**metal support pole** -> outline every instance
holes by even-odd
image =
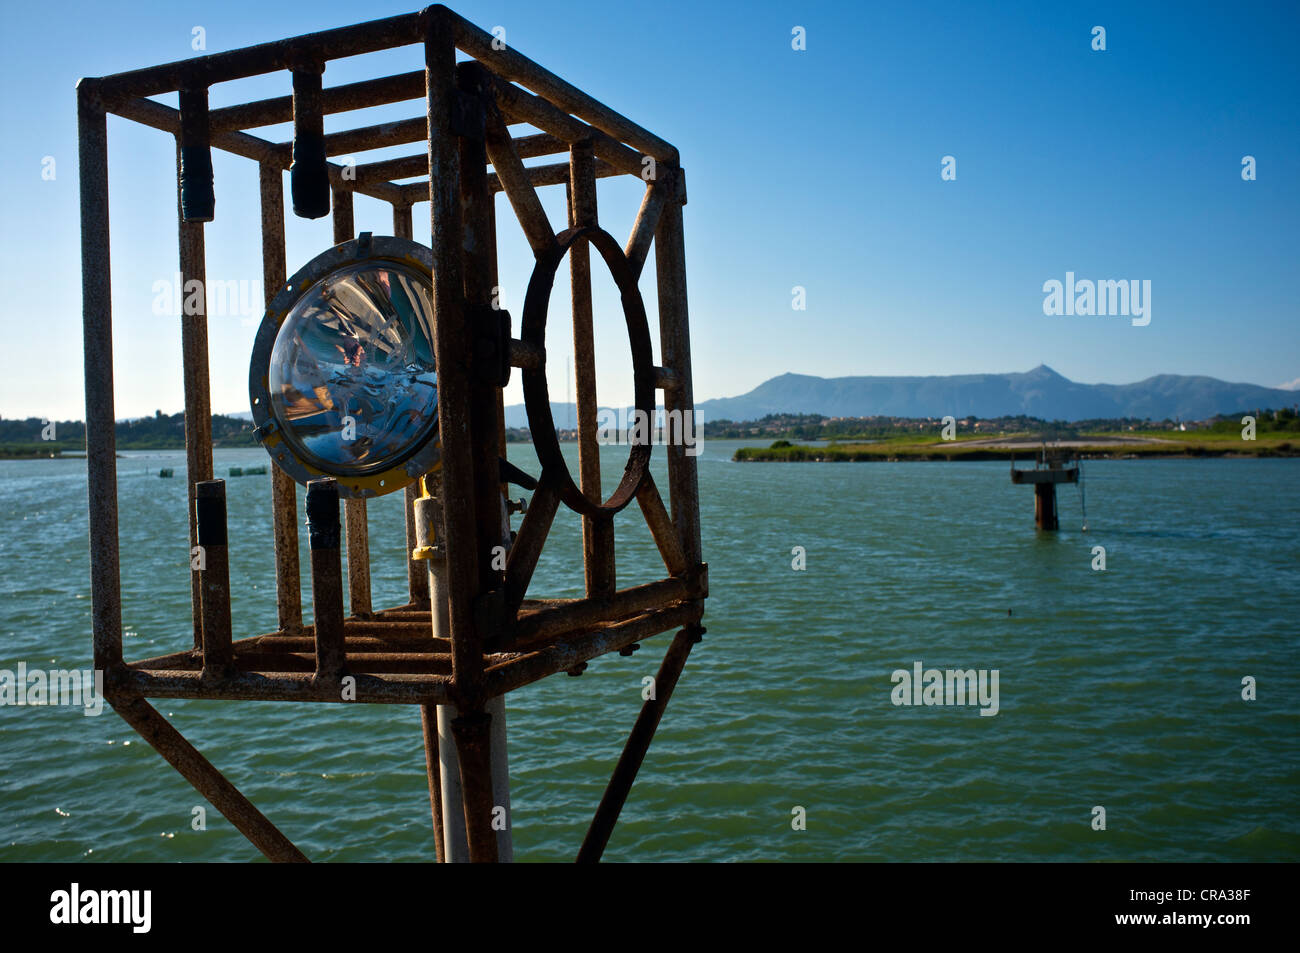
[[[645,701],[627,741],[578,854],[578,863],[593,863],[599,861],[645,756],[692,647],[701,638],[703,627],[696,625],[682,629],[675,637],[655,679],[653,696]]]
[[[582,492],[595,502],[603,502],[601,482],[591,280],[590,246],[581,241],[569,250],[571,279],[580,481]],[[586,592],[589,597],[608,596],[616,589],[615,538],[612,518],[584,516],[582,520]],[[592,144],[587,141],[571,146],[571,178],[569,188],[569,225],[574,226],[596,225],[598,221],[597,195]]]
[[[287,635],[297,635],[302,629],[302,608],[295,480],[273,463],[271,469],[273,534],[276,566],[277,606],[279,630]],[[260,163],[260,187],[264,294],[267,308],[287,279],[285,259],[283,171],[267,163]]]
[[[466,781],[465,797],[470,859],[476,862],[497,860],[496,838],[491,828],[490,760],[480,756],[479,740],[487,740],[479,720],[484,717],[483,618],[479,598],[490,570],[479,534],[483,512],[475,490],[485,475],[474,465],[484,454],[483,442],[488,436],[476,423],[479,403],[472,377],[473,333],[466,311],[463,254],[461,138],[455,134],[463,98],[456,85],[456,53],[453,15],[441,6],[426,9],[425,63],[429,134],[430,206],[433,260],[435,361],[439,371],[439,423],[442,451],[443,542],[447,559],[448,636],[451,641],[453,665],[453,693],[461,704],[460,720],[469,730],[458,740],[460,766]],[[500,496],[493,480],[493,498]]]
[[[444,793],[444,816],[456,817],[459,823],[448,829],[448,833],[465,831],[464,858],[472,862],[508,862],[513,859],[510,830],[510,813],[507,769],[501,765],[506,748],[503,695],[485,702],[483,711],[460,713],[452,705],[439,712],[439,727]],[[452,860],[456,860],[458,844],[448,839]],[[452,805],[463,805],[463,811],[451,811]]]
[[[435,843],[436,860],[440,863],[446,862],[445,836],[442,805],[442,785],[440,763],[438,724],[438,706],[425,704],[421,706],[421,719],[425,750],[427,776]]]
[[[475,448],[471,437],[469,363],[471,338],[464,312],[459,148],[453,119],[460,99],[455,80],[455,45],[450,11],[436,6],[427,9],[425,52],[430,161],[430,214],[433,266],[435,362],[438,369],[439,435],[442,445],[441,489],[439,495],[443,508],[442,540],[451,569],[448,578],[448,635],[452,640],[455,691],[464,699],[481,699],[483,679],[482,636],[477,630],[474,607],[480,591],[475,528],[474,471]]]
[[[495,832],[495,859],[506,863],[514,859],[510,823],[509,774],[504,695],[487,700],[483,713],[491,725],[486,739],[473,723],[469,729],[473,758],[490,758],[490,768],[485,771],[467,771],[468,776],[491,776],[489,791],[474,790],[467,801],[461,773],[461,740],[466,730],[454,705],[424,706],[422,718],[434,826],[436,830],[440,862],[469,862],[471,855],[466,810],[489,810],[487,829]],[[431,602],[432,632],[435,637],[446,637],[448,611],[445,548],[438,542],[442,508],[436,496],[418,497],[414,508],[417,532],[416,555],[426,568]],[[427,480],[436,486],[436,477]]]
[[[201,588],[203,669],[205,678],[222,679],[233,671],[233,657],[231,623],[231,601],[228,554],[226,497],[225,480],[202,481],[195,487],[197,534],[199,553]]]
[[[177,179],[181,291],[181,331],[185,409],[184,414],[190,537],[191,549],[198,545],[195,503],[195,486],[200,482],[212,479],[213,471],[206,307],[206,276],[204,226],[203,222],[187,222],[182,219],[180,197],[180,166],[181,146],[177,142]],[[201,584],[199,570],[191,570],[191,589],[194,647],[202,647]]]
[[[316,679],[326,681],[338,681],[345,672],[345,642],[343,610],[341,558],[340,554],[339,497],[336,481],[323,477],[308,483],[306,506],[309,536],[313,605],[313,619],[316,654]]]
[[[122,666],[122,633],[115,437],[110,250],[106,117],[94,81],[82,80],[78,87],[78,117],[83,311],[88,495],[88,525],[90,544],[93,641],[95,668],[109,674]]]
[[[134,696],[126,699],[116,698],[112,700],[113,708],[188,781],[270,860],[278,862],[307,862],[307,858],[227,779],[142,697]]]
[[[418,485],[412,484],[405,489],[404,502],[408,588],[410,604],[418,606],[429,604],[428,576],[426,569],[419,561],[412,558],[412,554],[417,546],[414,504],[419,495]],[[411,205],[394,205],[393,210],[393,232],[395,237],[413,239],[413,219]],[[436,746],[436,733],[433,741]]]
[[[347,551],[348,585],[350,613],[354,618],[369,618],[372,614],[371,584],[368,533],[367,500],[349,497],[344,501],[344,520]],[[334,190],[333,195],[333,241],[338,244],[352,240],[355,236],[353,195],[350,191]]]
[[[678,387],[663,394],[667,420],[678,410],[683,427],[688,426],[684,411],[694,412],[687,296],[680,170],[660,168],[660,173],[674,176],[673,193],[666,201],[657,225],[654,239],[663,366],[673,371],[679,383]],[[668,464],[671,511],[688,565],[700,564],[702,552],[699,519],[699,502],[696,457],[687,454],[684,440],[671,441],[666,449]]]

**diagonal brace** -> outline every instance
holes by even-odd
[[[653,738],[663,714],[693,645],[701,640],[706,628],[697,624],[685,627],[677,633],[667,652],[656,677],[654,695],[644,703],[609,782],[577,856],[577,863],[595,863],[599,861]]]
[[[278,862],[307,862],[306,856],[296,847],[217,769],[196,749],[154,708],[141,696],[135,695],[124,699],[120,696],[111,702],[115,710],[188,781],[270,860]]]

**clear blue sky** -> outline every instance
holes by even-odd
[[[1297,229],[1300,222],[1299,5],[1292,3],[735,3],[462,2],[450,6],[485,29],[503,25],[509,44],[678,146],[688,172],[687,251],[697,399],[738,394],[777,374],[937,374],[1026,370],[1043,361],[1076,381],[1128,382],[1159,373],[1201,374],[1274,386],[1300,378]],[[209,53],[418,8],[392,2],[7,3],[1,43],[0,253],[10,359],[0,382],[0,415],[83,417],[75,81],[82,75],[102,75],[192,56],[192,27],[203,26]],[[171,280],[177,259],[172,138],[162,133],[109,119],[118,417],[182,408],[178,321],[152,313],[154,281]],[[208,227],[209,278],[261,280],[255,164],[216,154],[217,220]],[[1069,271],[1081,278],[1151,280],[1152,323],[1134,328],[1126,317],[1044,316],[1042,285]],[[259,314],[210,317],[213,409],[247,410],[247,360]],[[630,363],[611,281],[597,266],[597,334],[601,403],[630,400]],[[506,304],[517,317],[532,260],[502,199],[502,275]],[[327,86],[420,66],[418,47],[330,65]],[[601,221],[622,241],[640,200],[637,182],[601,185]],[[332,243],[327,220],[289,222],[290,272]],[[567,293],[557,286],[551,344],[553,399],[563,396]],[[289,92],[287,75],[214,88],[213,106]],[[327,131],[419,113],[410,103],[327,119]],[[358,197],[357,227],[390,234],[388,206]],[[545,199],[554,224],[561,225],[562,187]],[[806,287],[807,311],[791,309],[791,288]],[[1257,158],[1257,181],[1240,177],[1244,155]],[[956,181],[939,177],[945,154],[957,159]],[[1094,25],[1107,29],[1105,52],[1091,50]],[[790,49],[795,25],[806,28],[807,50]],[[55,158],[55,179],[41,178],[45,156]],[[409,145],[362,158],[410,154]],[[287,139],[288,127],[256,131]],[[653,306],[652,272],[642,286]]]

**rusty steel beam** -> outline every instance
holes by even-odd
[[[356,165],[354,170],[357,182],[364,184],[417,176],[427,176],[429,172],[427,152],[417,155],[407,156]]]
[[[303,624],[302,612],[295,481],[272,460],[271,473],[273,541],[275,555],[277,612],[280,631],[292,634],[301,631]],[[273,164],[259,163],[264,303],[267,308],[287,280],[285,256],[283,170]]]
[[[560,502],[560,495],[553,475],[544,470],[508,555],[505,582],[506,616],[510,617],[517,612],[526,594],[530,581]]]
[[[407,575],[408,579],[408,592],[412,603],[429,605],[429,592],[427,574],[419,561],[411,557],[416,547],[416,526],[414,516],[414,504],[420,494],[416,483],[406,487],[404,494],[404,503]]]
[[[350,623],[345,625],[345,651],[348,658],[384,655],[414,655],[425,656],[450,655],[450,643],[446,640],[417,638],[409,634],[397,637],[354,635]],[[234,657],[253,665],[256,659],[280,654],[315,653],[314,633],[299,636],[259,636],[237,640],[232,643]],[[167,654],[128,663],[128,668],[141,671],[187,671],[201,669],[203,656],[191,649]],[[484,658],[495,661],[507,660],[490,654]]]
[[[436,860],[440,863],[446,862],[445,838],[442,809],[442,788],[436,706],[424,705],[421,709],[421,719],[426,761],[426,771],[435,841]]]
[[[589,499],[597,503],[603,502],[601,476],[591,280],[590,245],[578,242],[570,250],[571,296],[579,453],[580,489]],[[584,515],[582,521],[585,581],[587,596],[604,596],[616,589],[615,535],[612,515]],[[569,227],[599,225],[594,154],[589,140],[571,145],[568,220]]]
[[[317,678],[324,684],[336,684],[345,672],[346,664],[340,548],[339,495],[336,481],[328,477],[309,482],[306,498],[306,505],[309,539],[315,649]]]
[[[569,184],[570,174],[570,167],[568,163],[556,163],[524,168],[528,181],[534,188],[551,185]],[[624,174],[621,170],[600,159],[596,159],[594,165],[594,174],[596,178],[605,178]],[[488,176],[489,188],[494,192],[504,191],[505,187],[495,172]]]
[[[199,482],[195,488],[196,504],[197,537],[200,554],[202,643],[203,671],[211,678],[220,679],[228,673],[232,665],[233,653],[231,637],[231,599],[227,533],[226,490],[224,480],[216,479]]]
[[[450,642],[445,639],[432,639],[428,637],[428,621],[426,618],[418,635],[413,628],[394,633],[358,634],[352,620],[345,621],[345,647],[349,656],[356,654],[391,653],[450,654]],[[314,635],[305,635],[289,637],[277,636],[262,636],[241,640],[235,644],[235,652],[255,656],[258,652],[297,651],[314,651]]]
[[[666,202],[658,220],[654,240],[660,323],[661,358],[664,366],[676,376],[678,386],[664,392],[664,405],[667,416],[676,411],[685,426],[685,412],[694,413],[682,208],[680,170],[670,170],[674,192]],[[668,462],[669,486],[672,515],[688,566],[702,562],[696,457],[689,455],[682,439],[665,447]]]
[[[499,76],[521,83],[562,109],[581,118],[618,141],[625,142],[663,162],[676,165],[679,155],[673,146],[560,78],[508,46],[494,42],[495,37],[443,7],[456,29],[456,38],[459,48],[481,62]]]
[[[109,213],[106,118],[95,81],[83,80],[77,86],[82,275],[83,349],[87,453],[88,522],[90,549],[93,645],[95,668],[111,675],[122,666],[122,635],[115,432]]]
[[[522,159],[533,158],[567,153],[570,147],[569,143],[558,137],[547,133],[531,134],[512,138],[515,153]]]
[[[469,574],[477,569],[476,649],[481,654],[485,640],[495,637],[505,620],[491,608],[503,606],[503,571],[495,569],[494,554],[508,543],[504,525],[505,503],[500,491],[498,415],[503,350],[508,337],[492,304],[498,289],[494,288],[495,252],[492,225],[494,203],[486,181],[486,157],[483,126],[488,78],[480,64],[462,63],[456,67],[456,82],[463,108],[458,131],[462,272],[469,365],[469,431],[473,454],[472,467],[476,552],[474,568],[461,564],[459,571]],[[503,737],[493,738],[491,714],[485,710],[481,694],[471,694],[451,723],[459,770],[469,858],[471,862],[495,862],[500,858],[497,832],[492,825],[494,808],[493,763],[499,760],[504,765]],[[457,564],[449,559],[448,572],[457,572]],[[484,662],[480,656],[478,667],[480,680]]]
[[[354,208],[351,191],[332,189],[332,231],[334,244],[340,244],[351,240],[355,237]]]
[[[683,602],[692,596],[684,579],[669,578],[628,588],[602,597],[573,600],[556,600],[520,612],[510,642],[498,648],[510,651],[528,651],[571,634],[611,622],[622,621],[655,608]]]
[[[103,88],[112,95],[145,97],[179,90],[186,85],[209,85],[287,69],[300,57],[324,62],[417,43],[422,39],[421,28],[424,13],[407,14],[304,35],[102,77]]]
[[[270,860],[280,862],[306,862],[307,858],[217,769],[144,699],[137,695],[110,699],[114,709],[129,724],[203,796],[218,810],[259,850]]]
[[[213,132],[210,139],[212,146],[234,154],[286,170],[291,162],[290,154],[281,151],[278,144],[241,132]],[[115,102],[111,110],[115,114],[154,128],[179,136],[180,130],[179,112],[163,104],[145,99],[128,99]],[[403,201],[400,187],[385,183],[363,183],[359,185],[353,180],[345,177],[346,167],[335,163],[327,163],[327,171],[333,188],[359,192],[387,202]]]
[[[420,492],[409,506],[408,531],[414,532],[414,541],[407,554],[425,574],[425,590],[430,609],[423,623],[436,642],[451,642],[445,637],[448,627],[446,585],[446,553],[442,541],[440,502],[434,494],[441,490],[438,474],[434,473],[420,481]],[[435,854],[438,862],[447,862],[447,830],[444,824],[444,798],[439,731],[439,706],[425,704],[421,709],[421,722],[426,762],[426,772],[431,804],[431,818],[435,831]]]
[[[365,674],[380,676],[395,675],[434,675],[449,676],[451,672],[451,658],[449,653],[398,651],[348,651],[347,672],[352,675]],[[236,654],[227,671],[275,675],[289,673],[313,673],[317,670],[316,655],[312,646],[308,646],[305,651],[277,651],[269,649]],[[134,671],[148,672],[203,671],[198,660],[192,658],[174,662],[164,667],[143,666],[134,662],[131,667]]]
[[[464,289],[459,146],[453,131],[459,99],[455,73],[455,48],[445,14],[434,7],[426,21],[425,54],[429,139],[431,249],[433,254],[434,346],[439,388],[439,433],[442,444],[441,493],[444,540],[448,569],[449,636],[453,645],[454,679],[458,706],[469,711],[481,705],[483,680],[482,641],[476,627],[475,608],[480,590],[477,544],[473,433],[471,426],[470,358],[472,339],[463,300]]]
[[[321,106],[322,114],[331,114],[421,98],[424,94],[424,75],[422,70],[322,89]],[[292,120],[292,96],[281,96],[268,99],[211,110],[210,119],[213,129],[222,131],[239,130],[286,123]]]
[[[490,305],[493,310],[502,310],[497,250],[497,224],[495,210],[495,194],[489,175],[484,203],[486,210],[483,233],[486,249],[481,261],[487,272],[486,284],[491,288],[491,300]],[[504,382],[502,386],[495,389],[494,403],[497,441],[501,459],[506,460],[508,456],[508,447],[505,421]],[[504,371],[507,381],[510,374],[510,346],[513,340],[508,312],[502,331],[504,338],[498,344],[505,349],[504,357],[507,365]],[[503,478],[499,486],[503,501],[509,501],[509,483]],[[505,532],[505,542],[509,543],[510,528],[509,519],[509,504],[505,502],[506,509]]]
[[[399,675],[434,675],[449,676],[451,672],[451,657],[449,653],[407,652],[348,652],[346,674],[353,675],[367,674],[376,676]],[[236,655],[232,664],[236,671],[271,675],[296,672],[313,673],[318,670],[315,651],[285,652],[264,651],[253,653]]]
[[[400,157],[355,165],[356,182],[367,184],[397,179],[428,175],[427,154]],[[551,164],[523,168],[527,178],[533,186],[567,183],[569,179],[569,164]],[[510,138],[510,142],[516,149],[515,156],[520,159],[530,157],[516,148],[530,139],[547,139],[559,144],[561,152],[568,148],[566,144],[549,136]],[[607,177],[623,174],[621,170],[601,160],[595,164],[596,177]],[[427,182],[398,185],[402,190],[419,190],[419,199],[427,199]],[[502,191],[504,187],[498,174],[494,172],[488,176],[489,190]],[[549,145],[546,152],[536,153],[542,155],[551,153]]]
[[[419,487],[414,483],[407,486],[404,493],[405,545],[409,598],[413,605],[429,606],[428,574],[422,562],[411,558],[416,545],[416,528],[413,510]],[[393,206],[393,233],[395,237],[413,239],[413,217],[410,203]],[[421,119],[422,138],[427,135],[427,119]]]
[[[656,389],[668,391],[680,388],[680,381],[675,371],[671,369],[659,366],[653,368],[655,384]]]
[[[106,76],[100,80],[106,92],[115,97],[146,97],[178,90],[185,86],[205,86],[287,69],[303,59],[325,62],[425,41],[432,23],[455,31],[454,44],[504,78],[523,84],[554,105],[582,119],[616,141],[625,142],[665,163],[677,164],[676,148],[511,48],[494,49],[494,37],[441,5],[435,5],[422,11]],[[419,97],[423,77],[415,72],[327,89],[326,112],[339,112]],[[212,111],[213,131],[248,128],[288,121],[291,111],[286,96]]]
[[[149,671],[154,670],[200,670],[202,665],[202,653],[193,649],[188,649],[180,652],[175,652],[126,663],[126,667],[131,670]],[[239,643],[233,643],[237,647]]]
[[[498,107],[508,120],[527,123],[568,143],[590,141],[597,156],[605,160],[623,172],[641,176],[647,167],[644,156],[594,127],[572,116],[540,97],[532,95],[516,86],[498,80],[495,84]]]
[[[427,608],[419,617],[412,619],[381,619],[375,618],[365,619],[349,618],[345,620],[346,633],[379,638],[383,637],[428,640],[429,614]],[[306,626],[300,637],[311,635],[313,626]],[[280,636],[272,635],[261,638],[283,638]]]
[[[670,575],[675,577],[684,574],[688,567],[677,530],[662,500],[652,476],[647,472],[646,477],[637,492],[637,499],[645,519]]]
[[[657,609],[623,622],[607,625],[543,647],[517,658],[490,666],[487,671],[487,692],[493,696],[503,694],[562,671],[567,671],[601,655],[624,648],[658,633],[682,626],[697,623],[704,609],[700,602],[688,602]]]
[[[496,263],[492,221],[495,206],[486,185],[486,153],[481,129],[476,126],[459,136],[464,299],[473,310],[470,326],[473,352],[470,394],[478,550],[477,567],[481,594],[501,589],[504,571],[494,569],[493,552],[509,542],[503,533],[503,500],[500,487],[498,401],[503,382],[490,376],[500,371],[500,349],[507,344],[498,334],[500,311],[494,308]],[[457,84],[463,99],[483,110],[487,77],[482,65],[464,62],[457,67]]]
[[[213,472],[206,302],[206,266],[203,222],[184,222],[180,199],[181,150],[178,139],[176,150],[177,182],[177,209],[181,289],[181,337],[184,399],[184,419],[190,539],[191,553],[197,545],[196,483],[212,479]],[[191,593],[194,647],[202,646],[201,572],[191,567]],[[192,282],[198,282],[198,294],[189,294]],[[192,297],[197,307],[190,307]]]
[[[551,252],[556,244],[555,234],[519,156],[514,150],[514,144],[499,112],[489,105],[486,118],[486,144],[487,154],[532,248],[535,256],[540,257]]]
[[[570,175],[569,163],[555,163],[524,168],[529,184],[533,187],[568,184]],[[428,200],[428,181],[396,185],[402,192],[404,200],[413,203]],[[597,178],[605,178],[625,174],[620,170],[598,158],[595,163],[595,174]],[[496,173],[492,172],[487,175],[488,188],[494,194],[504,191],[504,187]]]
[[[663,179],[657,179],[648,183],[632,232],[625,246],[625,254],[631,264],[634,274],[639,276],[643,269],[669,189]]]
[[[386,704],[448,704],[451,697],[451,677],[438,675],[355,675],[356,699],[344,701],[337,685],[320,682],[313,673],[236,673],[217,686],[203,682],[201,672],[180,670],[127,670],[120,675],[124,689],[149,697],[354,704],[359,703]]]
[[[470,861],[474,863],[495,863],[498,859],[497,833],[492,826],[494,801],[492,778],[491,739],[491,716],[481,709],[463,712],[451,721],[463,794],[463,806]]]
[[[691,649],[700,639],[704,630],[699,626],[690,626],[678,632],[670,646],[655,678],[653,694],[644,703],[622,752],[580,849],[577,859],[578,863],[594,863],[599,861],[653,738]]]
[[[545,359],[544,350],[530,343],[513,338],[509,343],[509,358],[512,366],[527,369],[540,369],[544,364]]]
[[[428,153],[423,153],[355,165],[355,182],[368,185],[377,182],[428,175]],[[516,150],[515,155],[521,159],[566,150],[569,146],[556,138],[546,135],[515,138],[510,140]],[[540,182],[536,180],[556,178],[557,174],[554,169],[563,168],[565,172],[563,181],[567,181],[568,165],[538,166],[524,169],[534,184],[559,184],[559,182]],[[617,175],[621,172],[607,163],[601,163],[601,170],[605,176]],[[421,196],[427,199],[427,182],[398,186],[404,190],[414,185],[421,190]],[[488,178],[493,191],[501,190],[498,177],[494,174]],[[518,150],[521,145],[531,147],[531,151],[526,152]],[[545,140],[545,145],[539,145],[537,140]]]
[[[402,605],[382,610],[376,613],[376,621],[407,621],[415,619],[427,622],[429,618],[429,605],[421,606],[409,602]]]
[[[348,497],[344,503],[344,516],[347,551],[348,585],[350,613],[355,618],[366,618],[372,613],[371,582],[368,529],[367,500],[359,497]],[[354,205],[351,193],[334,189],[332,196],[333,241],[338,244],[352,240],[355,236]]]
[[[361,152],[415,142],[423,142],[427,137],[427,119],[422,116],[410,119],[381,123],[324,135],[325,152],[328,156],[349,155],[355,152]],[[292,142],[281,142],[276,144],[277,150],[286,155],[291,154]],[[423,94],[423,74],[418,72],[419,82],[414,99]]]

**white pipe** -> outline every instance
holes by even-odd
[[[454,705],[439,705],[437,709],[437,723],[445,861],[453,863],[470,862],[457,748],[451,725],[458,713]],[[513,862],[507,735],[504,696],[498,696],[485,702],[485,712],[491,717],[489,742],[493,793],[493,826],[497,833],[498,862]],[[445,551],[439,546],[427,551],[433,637],[447,638],[450,630]],[[415,502],[418,545],[428,547],[440,538],[441,504],[436,498],[419,498]]]

